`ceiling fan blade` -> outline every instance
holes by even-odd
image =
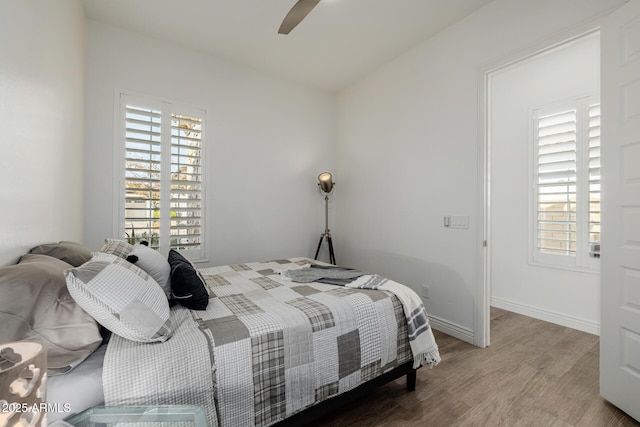
[[[287,34],[297,26],[307,15],[319,2],[321,0],[299,0],[292,8],[285,17],[277,33],[283,34]]]

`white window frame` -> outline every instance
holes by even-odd
[[[597,274],[600,270],[599,258],[592,257],[589,253],[589,224],[590,218],[589,189],[589,106],[601,103],[599,94],[591,93],[563,101],[529,109],[530,124],[529,141],[530,152],[529,169],[530,184],[529,205],[529,263],[533,265],[578,271]],[[577,121],[576,136],[576,251],[575,256],[546,253],[539,251],[538,244],[538,130],[537,122],[539,117],[564,111],[575,108]]]
[[[171,152],[171,114],[178,114],[201,118],[202,122],[200,155],[201,161],[201,203],[200,232],[201,238],[199,248],[179,251],[192,262],[206,262],[206,170],[206,149],[207,111],[203,108],[173,101],[122,90],[116,90],[115,113],[116,123],[115,142],[117,149],[114,158],[114,169],[117,173],[117,190],[113,193],[117,195],[117,214],[115,218],[113,235],[125,239],[125,200],[126,196],[125,183],[126,148],[125,143],[126,133],[125,114],[127,104],[161,111],[163,118],[161,125],[161,132],[162,136],[161,147],[162,153]],[[161,175],[160,202],[161,218],[171,218],[170,209],[170,174],[162,171],[171,171],[171,156],[161,155]],[[159,243],[158,251],[166,256],[171,248],[170,239],[170,221],[162,221],[159,230]]]

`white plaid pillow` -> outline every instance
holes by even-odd
[[[78,304],[97,321],[112,332],[130,340],[144,342],[165,341],[172,335],[172,328],[169,318],[169,306],[164,292],[154,279],[145,272],[129,262],[114,255],[94,252],[91,260],[79,267],[66,270],[65,275],[67,286],[71,295]]]
[[[121,258],[126,258],[132,250],[134,246],[123,240],[111,238],[105,239],[105,243],[101,249],[101,253],[102,252],[115,255]]]

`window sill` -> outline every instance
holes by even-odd
[[[591,267],[567,266],[559,265],[554,265],[547,263],[540,262],[532,260],[528,262],[528,265],[535,267],[555,269],[582,273],[599,275],[600,273],[599,261],[597,266]]]

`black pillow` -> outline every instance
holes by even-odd
[[[179,304],[191,309],[198,310],[206,310],[209,300],[209,296],[204,283],[191,263],[179,253],[171,248],[168,257],[168,261],[171,267],[171,285],[172,295]]]

